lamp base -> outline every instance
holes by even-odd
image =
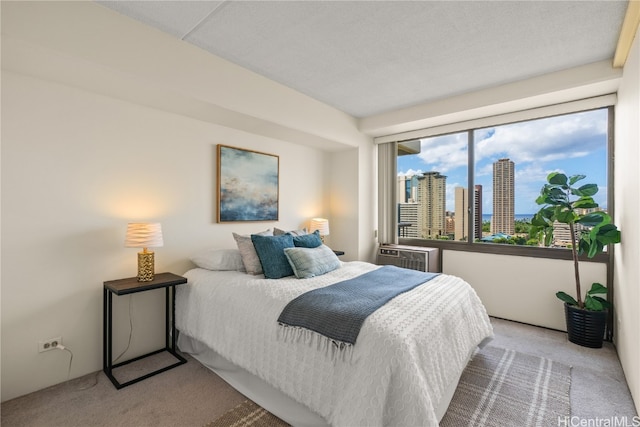
[[[147,251],[149,252],[138,252],[138,282],[146,282],[153,281],[154,277],[154,252]]]

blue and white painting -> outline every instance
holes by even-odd
[[[218,222],[253,221],[278,221],[278,211],[279,185],[278,179],[279,167],[279,157],[274,155],[236,148],[222,145],[218,145]]]

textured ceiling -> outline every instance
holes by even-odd
[[[103,5],[200,47],[212,53],[357,117],[365,117],[476,90],[516,81],[613,57],[627,5],[626,1],[350,1],[98,1]]]

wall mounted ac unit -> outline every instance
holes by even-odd
[[[393,265],[404,268],[428,272],[440,272],[439,248],[435,248],[401,245],[380,245],[377,255],[377,264],[382,265]]]

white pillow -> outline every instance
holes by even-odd
[[[304,235],[308,234],[307,229],[305,228],[298,230],[294,230],[288,231],[280,229],[276,227],[275,226],[273,234],[277,236],[277,235],[281,235],[289,233],[290,234],[294,236],[297,236]]]
[[[190,258],[195,265],[200,268],[217,271],[246,271],[242,261],[241,255],[239,249],[217,249],[214,248],[210,249],[204,250],[194,255]]]
[[[322,245],[314,248],[297,247],[291,248],[284,248],[284,252],[293,270],[295,275],[298,279],[309,278],[322,275],[341,267],[341,262],[330,248],[326,245]]]
[[[254,275],[263,274],[263,272],[261,264],[252,241],[250,235],[240,235],[236,233],[232,233],[238,247],[239,252],[240,252],[243,264],[247,273]],[[253,234],[265,236],[273,236],[273,230],[269,229],[262,232]]]

